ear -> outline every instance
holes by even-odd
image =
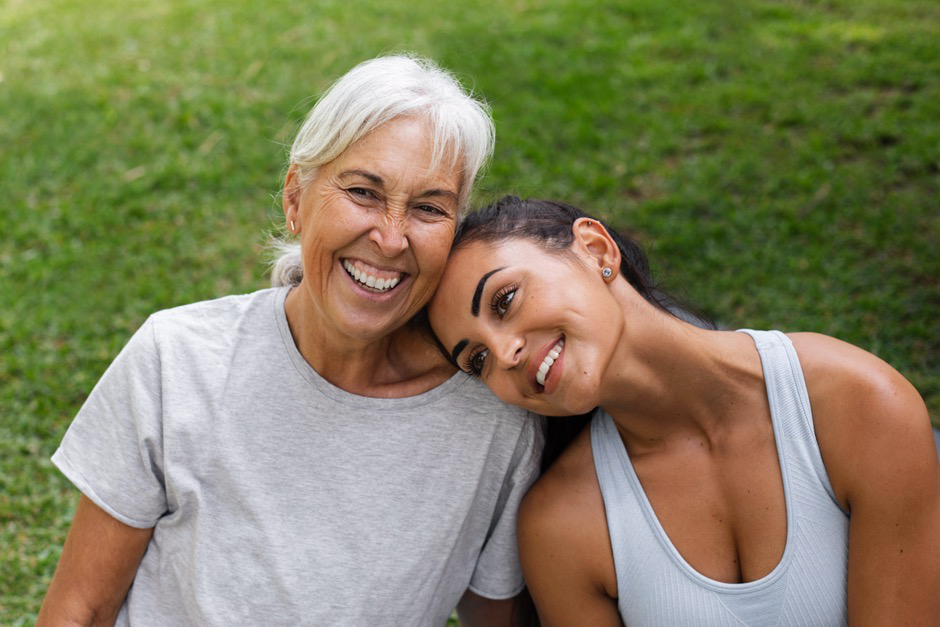
[[[592,268],[596,267],[600,276],[608,282],[619,275],[621,256],[619,248],[604,226],[595,219],[587,218],[579,218],[573,223],[572,228],[576,250],[584,256]],[[609,277],[604,277],[600,274],[606,267],[612,271]]]
[[[289,168],[285,181],[282,196],[282,203],[286,221],[289,228],[293,221],[294,227],[291,231],[295,233],[299,233],[301,227],[300,220],[300,201],[302,193],[302,187],[300,181],[299,165],[292,164]]]

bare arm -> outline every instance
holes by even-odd
[[[69,625],[112,625],[136,573],[152,534],[152,529],[138,529],[121,523],[105,512],[83,495],[77,507],[59,562],[41,609],[37,623],[38,627]]]
[[[517,598],[498,600],[489,599],[476,594],[468,589],[457,606],[458,617],[462,626],[469,627],[510,627],[514,625],[513,614]]]
[[[850,514],[848,593],[849,620],[852,625],[935,625],[940,613],[940,489],[940,469],[926,408],[916,391],[900,374],[872,355],[833,339],[810,335],[808,348],[802,340],[796,345],[799,351],[808,353],[810,364],[818,363],[820,372],[829,371],[828,381],[809,387],[812,403],[820,446],[836,495]]]
[[[622,625],[616,601],[616,583],[605,518],[589,514],[598,506],[592,502],[600,495],[588,494],[585,503],[584,496],[556,490],[561,482],[545,476],[548,481],[540,481],[527,495],[519,514],[519,536],[520,556],[524,574],[542,625],[546,627],[591,625],[598,627],[618,627]]]

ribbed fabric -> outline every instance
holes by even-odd
[[[847,624],[848,515],[837,503],[816,442],[809,401],[798,358],[787,336],[777,331],[742,330],[753,337],[761,358],[785,494],[788,536],[780,563],[760,580],[738,584],[721,583],[699,574],[678,553],[654,514],[611,417],[602,411],[592,420],[591,432],[594,460],[606,512],[615,565],[621,617],[629,627],[658,626],[676,627],[726,625],[815,627]]]

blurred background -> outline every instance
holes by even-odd
[[[872,351],[899,369],[923,394],[936,425],[940,413],[940,5],[934,0],[726,0],[714,3],[689,0],[437,0],[287,0],[0,0],[0,624],[32,624],[60,551],[78,494],[48,461],[74,414],[111,360],[151,311],[267,286],[264,244],[280,213],[279,192],[291,135],[319,92],[358,62],[386,52],[409,51],[432,57],[491,102],[499,136],[496,155],[475,197],[475,205],[507,193],[567,200],[601,216],[647,245],[657,277],[726,326],[814,331],[833,335]]]

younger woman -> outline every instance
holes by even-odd
[[[503,400],[549,416],[582,414],[598,407],[589,427],[578,435],[527,495],[520,512],[519,538],[524,574],[544,625],[837,625],[938,624],[940,607],[940,471],[926,408],[915,389],[889,365],[861,349],[820,334],[745,330],[734,332],[703,329],[678,319],[651,284],[646,258],[638,246],[574,207],[558,203],[507,198],[466,218],[460,228],[440,287],[430,306],[430,322],[453,362],[483,381]]]

